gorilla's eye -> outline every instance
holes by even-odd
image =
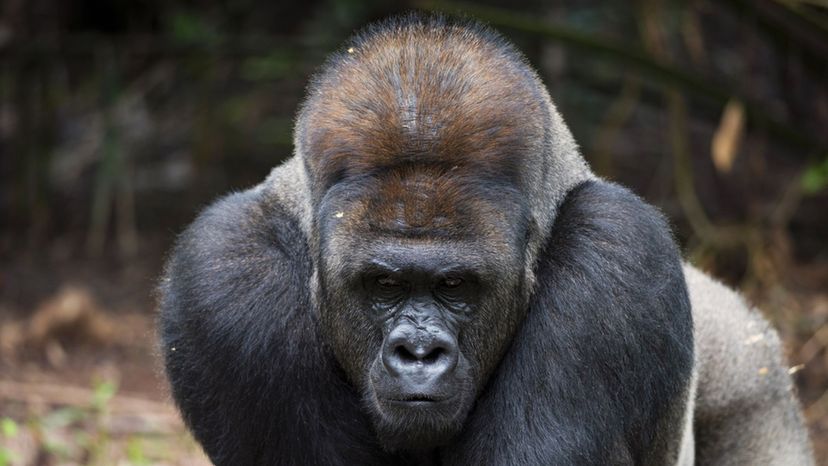
[[[397,288],[401,286],[401,282],[393,277],[385,275],[387,276],[382,276],[377,279],[377,283],[380,287],[387,288]]]
[[[457,288],[463,284],[463,280],[460,278],[454,277],[444,278],[440,284],[441,287],[447,289],[453,289]]]

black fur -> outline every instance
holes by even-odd
[[[680,437],[682,410],[674,410],[688,385],[693,365],[692,317],[679,255],[662,215],[624,188],[604,182],[586,182],[568,194],[537,266],[537,285],[526,320],[485,393],[480,398],[455,449],[447,452],[448,464],[669,464],[666,440]]]
[[[313,308],[309,288],[312,266],[306,236],[278,203],[255,190],[229,196],[207,209],[179,239],[161,287],[161,342],[173,394],[189,426],[212,460],[219,465],[357,465],[414,463],[475,465],[484,464],[664,464],[672,454],[664,440],[679,437],[677,419],[691,372],[693,357],[692,319],[679,256],[662,216],[627,190],[606,182],[587,182],[569,193],[536,267],[537,284],[527,316],[505,357],[481,394],[459,438],[440,450],[419,458],[392,457],[380,449],[354,389],[348,383],[320,335],[317,310]]]
[[[308,288],[312,270],[307,242],[295,219],[289,217],[276,202],[252,191],[227,196],[203,212],[180,238],[168,266],[162,288],[160,328],[167,373],[184,419],[215,465],[365,465],[394,463],[378,447],[354,390],[346,384],[320,337],[316,313],[312,308]]]

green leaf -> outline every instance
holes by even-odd
[[[3,418],[0,422],[0,430],[5,437],[9,438],[13,438],[18,434],[19,428],[17,423],[13,419],[9,418]]]
[[[103,381],[94,386],[93,405],[96,409],[103,409],[115,394],[117,390],[117,385],[111,381]]]
[[[128,443],[126,450],[127,457],[130,463],[137,466],[142,466],[150,464],[143,451],[143,445],[140,439],[136,438],[131,438]]]
[[[802,176],[801,181],[804,191],[809,194],[814,194],[824,189],[828,186],[828,158],[820,163],[808,167]]]
[[[0,447],[0,466],[10,466],[19,460],[19,456],[14,452],[4,447]]]

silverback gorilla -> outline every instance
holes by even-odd
[[[296,122],[294,157],[275,169],[261,185],[219,200],[203,212],[179,238],[161,284],[160,338],[173,394],[187,424],[214,463],[221,465],[692,465],[812,464],[809,444],[775,332],[733,292],[683,263],[663,216],[629,191],[592,174],[538,77],[515,48],[483,26],[434,17],[408,15],[367,28],[333,56],[311,85]]]

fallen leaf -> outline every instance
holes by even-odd
[[[718,172],[723,173],[730,173],[739,148],[744,132],[744,107],[738,100],[732,99],[727,104],[724,109],[720,123],[713,137],[711,147],[712,158],[714,165]]]

